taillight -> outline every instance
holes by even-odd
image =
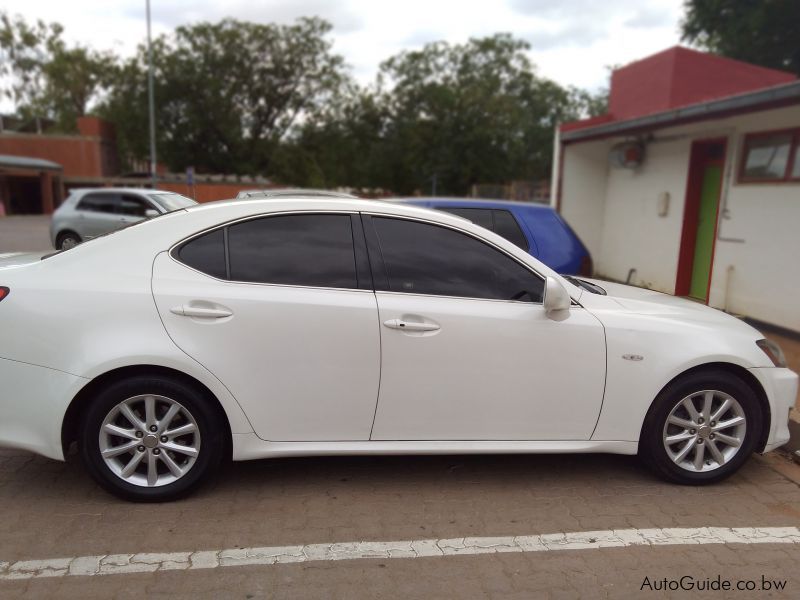
[[[578,272],[578,276],[579,275],[587,277],[592,277],[593,273],[593,262],[591,256],[587,253],[582,257],[580,265]]]
[[[6,297],[9,295],[10,291],[9,287],[0,286],[0,301],[1,301]]]

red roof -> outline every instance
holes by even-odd
[[[608,115],[562,124],[561,131],[581,129],[612,121],[623,121],[682,107],[789,83],[798,79],[792,73],[761,67],[744,62],[676,46],[612,71]]]

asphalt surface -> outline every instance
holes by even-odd
[[[800,543],[755,543],[765,535],[760,528],[800,528],[800,467],[779,453],[751,459],[739,473],[722,484],[701,488],[670,485],[655,478],[632,457],[601,455],[547,456],[359,457],[278,459],[225,465],[219,476],[188,499],[168,504],[128,504],[108,495],[90,480],[75,457],[62,464],[16,450],[0,450],[0,598],[455,598],[611,598],[656,595],[660,581],[723,581],[753,583],[753,591],[703,591],[705,597],[800,597]],[[469,539],[584,533],[588,544],[534,552],[498,551],[406,558],[380,555],[338,560],[333,550],[300,562],[248,564],[224,559],[242,549],[328,545],[361,542],[390,543],[436,540],[469,547]],[[48,250],[45,218],[0,218],[0,251]],[[597,542],[613,534],[658,539],[662,528],[679,528],[691,542],[605,547]],[[92,575],[39,568],[51,559],[111,566]],[[755,528],[746,541],[707,542],[707,528]],[[170,563],[176,556],[215,556],[214,568],[193,569]],[[667,591],[666,597],[685,598],[698,594],[697,589]],[[157,567],[141,567],[137,560],[157,562]],[[786,580],[781,591],[770,582]],[[786,353],[797,360],[796,348]]]

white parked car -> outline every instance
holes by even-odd
[[[609,283],[564,279],[506,239],[453,215],[400,204],[336,198],[273,198],[202,205],[160,216],[40,260],[38,255],[6,255],[0,268],[0,443],[61,460],[74,440],[89,472],[109,491],[133,500],[166,500],[189,492],[228,457],[239,460],[296,455],[587,452],[638,453],[663,477],[681,483],[709,483],[730,475],[755,451],[768,451],[788,441],[787,418],[797,390],[798,376],[786,368],[780,350],[746,323],[711,308],[662,294]]]

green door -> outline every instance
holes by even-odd
[[[705,167],[698,213],[698,217],[692,273],[690,288],[690,296],[705,301],[707,297],[713,252],[717,211],[721,181],[721,165],[711,165]]]

